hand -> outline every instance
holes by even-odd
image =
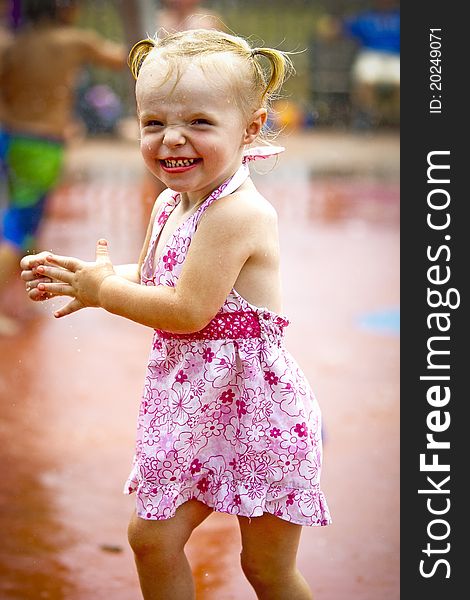
[[[51,283],[51,279],[37,272],[37,267],[40,265],[45,265],[47,262],[47,258],[50,254],[50,252],[45,251],[38,254],[24,256],[19,263],[22,270],[21,275],[21,279],[26,282],[26,291],[30,299],[34,301],[43,301],[48,299],[52,296],[47,292],[36,289],[40,283]]]
[[[37,286],[38,292],[45,292],[54,296],[70,296],[73,300],[53,314],[57,317],[66,316],[86,307],[100,307],[100,290],[105,279],[116,274],[109,256],[106,240],[99,240],[96,245],[96,262],[87,262],[74,258],[47,254],[47,262],[38,266],[37,270],[39,274],[52,280],[51,282],[40,282]]]

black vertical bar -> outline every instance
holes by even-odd
[[[469,370],[465,337],[469,328],[465,313],[468,264],[466,241],[469,237],[468,216],[469,194],[465,187],[467,150],[464,138],[469,133],[466,88],[469,31],[458,3],[429,0],[423,3],[409,2],[401,5],[401,272],[402,276],[401,363],[401,599],[456,599],[467,595],[466,542],[469,522],[463,511],[469,501],[464,489],[468,477],[465,465],[469,458],[468,441],[470,436],[467,406],[470,400],[463,384],[464,372]]]

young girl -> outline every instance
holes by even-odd
[[[137,508],[128,528],[145,599],[188,599],[194,596],[193,579],[183,548],[194,529],[215,510],[238,516],[242,540],[241,567],[260,598],[298,600],[312,598],[308,586],[296,568],[296,557],[302,525],[327,525],[331,519],[319,484],[321,464],[321,424],[319,407],[302,372],[282,344],[287,320],[281,316],[278,233],[275,210],[257,191],[249,176],[248,162],[278,153],[281,149],[270,147],[246,149],[258,138],[266,121],[268,102],[280,88],[291,65],[285,53],[267,48],[251,48],[245,40],[218,31],[192,30],[138,43],[130,52],[129,63],[135,77],[142,155],[149,169],[168,186],[156,202],[138,265],[112,266],[105,239],[98,242],[95,263],[45,253],[24,257],[21,264],[31,300],[64,295],[72,300],[54,314],[61,318],[87,306],[98,307],[155,329],[139,416],[136,454],[133,468],[126,484],[126,493],[136,492]]]

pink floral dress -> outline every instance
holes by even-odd
[[[137,515],[144,519],[168,519],[174,515],[177,507],[190,499],[197,499],[216,511],[254,518],[267,512],[294,523],[304,525],[328,525],[331,521],[327,505],[319,486],[322,455],[320,409],[305,377],[283,345],[283,332],[289,321],[271,311],[250,304],[233,289],[214,319],[201,331],[187,335],[155,330],[138,421],[136,452],[133,467],[125,486],[125,493],[137,492]],[[212,193],[194,213],[175,230],[159,258],[155,256],[156,242],[169,215],[179,201],[179,194],[166,189],[165,201],[156,217],[148,252],[142,268],[142,284],[175,286],[194,234],[205,210],[218,199],[235,191],[249,175],[247,161],[277,153],[281,149],[252,149],[237,172]]]

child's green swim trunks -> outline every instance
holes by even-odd
[[[54,188],[58,181],[62,169],[64,150],[64,142],[60,140],[32,135],[7,132],[2,135],[4,139],[2,156],[7,182],[8,199],[7,206],[2,219],[2,238],[23,250],[28,250],[31,246],[43,216],[47,194]]]

